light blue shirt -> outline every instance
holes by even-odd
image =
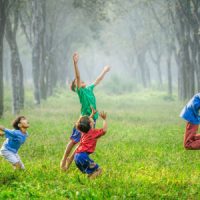
[[[181,117],[187,121],[193,124],[197,124],[196,125],[200,124],[200,115],[199,111],[200,107],[200,93],[197,93],[197,94],[193,96],[193,97],[187,104],[183,109],[180,114],[180,118]]]
[[[23,133],[19,130],[14,130],[4,129],[5,135],[6,139],[7,138],[3,144],[2,148],[4,148],[13,152],[13,153],[17,153],[17,152],[21,145],[25,142],[27,137],[28,137],[28,133],[25,134]]]

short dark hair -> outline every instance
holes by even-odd
[[[70,89],[75,92],[76,84],[76,79],[75,79],[71,82],[70,87]]]
[[[86,133],[91,129],[90,125],[90,121],[88,116],[84,116],[80,118],[77,125],[77,129],[81,131],[82,132]]]
[[[21,119],[26,119],[26,117],[24,116],[18,116],[13,122],[12,124],[13,128],[18,130],[21,128],[17,125],[20,123]]]

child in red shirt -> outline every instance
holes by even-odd
[[[89,155],[95,151],[97,140],[99,138],[106,133],[107,130],[106,113],[102,112],[101,111],[100,116],[103,120],[103,128],[99,129],[93,129],[94,125],[94,123],[93,119],[87,116],[83,116],[78,120],[77,125],[76,124],[78,130],[81,131],[81,138],[80,145],[76,148],[74,159],[77,166],[80,170],[82,172],[88,174],[89,179],[90,178],[94,178],[99,175],[100,175],[102,171],[99,167],[99,165],[95,163],[92,159],[90,159]]]

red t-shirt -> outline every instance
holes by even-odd
[[[105,134],[106,133],[102,130],[104,129],[91,129],[87,132],[89,133],[80,133],[82,134],[81,137],[80,144],[76,151],[76,153],[84,152],[93,153],[95,149],[97,141],[98,138]]]

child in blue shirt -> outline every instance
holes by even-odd
[[[184,137],[184,145],[185,149],[190,150],[196,150],[200,149],[200,134],[197,134],[198,129],[200,122],[200,115],[199,111],[200,107],[200,93],[195,94],[192,98],[183,109],[180,115],[180,117],[181,117],[187,121],[185,134]]]
[[[13,124],[14,130],[10,130],[1,126],[0,125],[0,130],[4,132],[0,132],[0,136],[4,136],[5,134],[6,139],[3,144],[0,150],[0,156],[2,156],[3,157],[13,165],[14,169],[25,169],[24,165],[21,160],[20,156],[18,155],[18,151],[21,145],[25,142],[28,135],[29,134],[25,131],[29,128],[29,123],[27,119],[23,116],[18,116],[13,122]]]

